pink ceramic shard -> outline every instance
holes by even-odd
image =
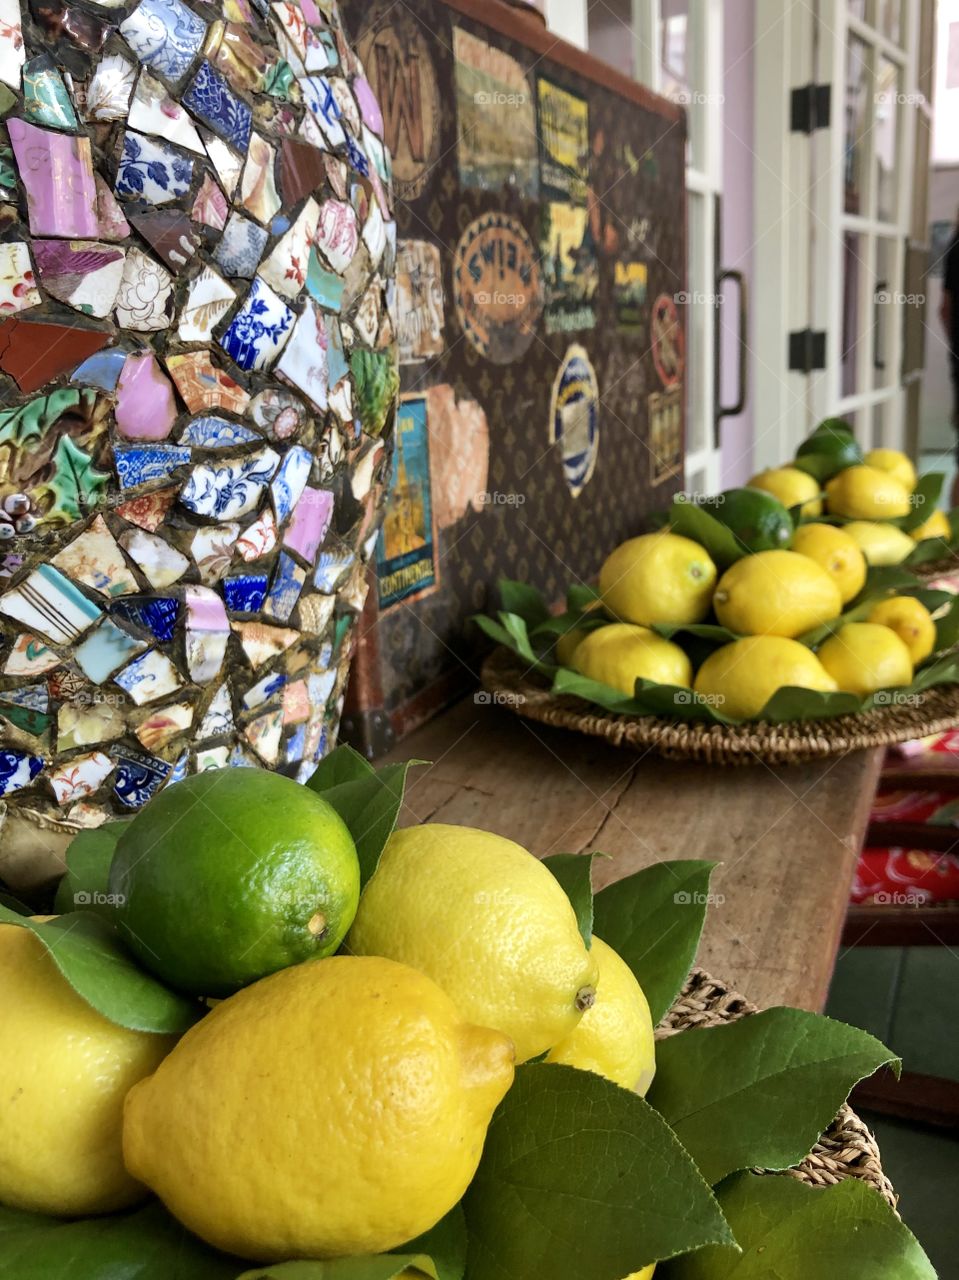
[[[131,233],[131,228],[114,194],[101,176],[97,174],[95,179],[96,195],[96,213],[99,235],[102,239],[113,242],[124,241]]]
[[[97,196],[90,140],[86,137],[79,137],[39,128],[15,117],[8,121],[8,129],[20,176],[26,189],[30,228],[33,235],[72,238],[96,238],[99,233],[97,214]]]
[[[189,586],[186,590],[185,598],[188,617],[187,629],[194,632],[229,632],[230,624],[222,598],[211,589],[200,586]]]
[[[159,441],[167,438],[172,430],[177,413],[173,387],[151,352],[131,354],[125,362],[119,380],[115,413],[118,431],[128,440]]]
[[[295,508],[292,519],[284,539],[284,545],[298,554],[306,561],[312,563],[328,529],[332,515],[334,496],[331,491],[306,487]]]

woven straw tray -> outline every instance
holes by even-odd
[[[808,1156],[798,1165],[785,1172],[798,1180],[817,1187],[827,1187],[848,1178],[857,1178],[871,1186],[896,1210],[897,1199],[893,1187],[883,1172],[879,1149],[874,1136],[848,1105],[844,1105],[832,1125],[827,1129]],[[656,1031],[656,1039],[662,1039],[694,1028],[717,1026],[758,1012],[756,1007],[701,969],[694,968],[677,1000]]]
[[[654,716],[629,716],[605,711],[571,695],[554,695],[543,680],[510,651],[500,646],[484,661],[481,682],[494,701],[527,718],[603,738],[617,746],[655,752],[666,758],[692,760],[715,765],[795,764],[846,754],[851,751],[884,746],[939,733],[959,725],[959,685],[936,686],[914,696],[908,704],[890,705],[859,714],[811,721],[780,724],[756,722],[740,725],[700,723]]]

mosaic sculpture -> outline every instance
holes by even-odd
[[[259,764],[305,779],[335,738],[354,624],[365,597],[397,393],[393,308],[396,237],[382,115],[331,0],[190,0],[30,1],[0,0],[0,763],[0,856],[39,840],[55,848],[79,829],[132,811],[189,771]]]

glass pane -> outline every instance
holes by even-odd
[[[900,109],[900,89],[899,68],[883,56],[879,57],[877,69],[877,87],[875,113],[875,153],[877,196],[877,218],[886,221],[895,221],[897,216],[897,158],[898,125]]]
[[[865,213],[863,206],[868,140],[869,98],[871,94],[871,76],[868,63],[869,52],[866,43],[854,35],[849,41],[847,53],[845,120],[845,212],[850,213]]]
[[[843,276],[843,301],[841,359],[841,393],[843,397],[855,394],[859,390],[857,372],[858,345],[861,334],[860,293],[863,239],[858,233],[847,233],[844,237]]]
[[[891,237],[877,237],[875,251],[875,287],[873,301],[874,311],[872,353],[873,386],[877,388],[888,386],[898,381],[898,372],[892,369],[892,355],[896,324],[901,321],[902,309],[906,302],[896,270],[896,243]]]
[[[867,9],[866,0],[849,0],[848,9],[850,16],[866,21],[867,19]]]
[[[879,31],[895,43],[899,44],[901,40],[901,15],[902,5],[901,0],[876,0],[878,7],[878,20],[877,24]]]
[[[635,44],[633,26],[633,0],[589,0],[587,14],[589,52],[631,78],[638,76],[634,60]]]
[[[688,0],[661,0],[660,38],[661,92],[666,97],[675,98],[679,95],[688,95],[692,87],[692,74],[689,25],[688,20]]]

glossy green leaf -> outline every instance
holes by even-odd
[[[936,619],[936,652],[950,650],[959,643],[959,596],[956,596],[949,608],[940,618]]]
[[[595,897],[593,907],[593,931],[622,957],[635,975],[646,996],[655,1026],[662,1020],[683,987],[699,945],[708,904],[720,902],[709,894],[710,875],[718,863],[698,860],[662,861],[604,888]]]
[[[731,1178],[718,1189],[718,1200],[733,1230],[742,1252],[727,1248],[708,1247],[663,1267],[661,1280],[817,1280],[821,1277],[833,1277],[837,1280],[936,1280],[936,1272],[915,1237],[876,1191],[855,1177],[825,1189],[812,1187],[789,1177],[742,1173]]]
[[[467,1249],[467,1230],[462,1205],[458,1204],[429,1231],[394,1252],[405,1255],[415,1254],[424,1255],[430,1258],[436,1270],[438,1280],[463,1280],[466,1265]]]
[[[758,718],[771,723],[780,724],[833,718],[837,716],[859,712],[862,706],[861,700],[856,695],[842,692],[825,692],[794,687],[785,687],[776,691],[769,700]]]
[[[942,538],[935,537],[918,542],[915,548],[903,562],[904,566],[918,566],[946,559],[955,554],[954,546]]]
[[[373,1256],[356,1256],[324,1261],[303,1260],[274,1264],[242,1272],[236,1280],[394,1280],[408,1269],[430,1280],[441,1280],[430,1258],[421,1254],[382,1254]]]
[[[464,1201],[469,1242],[466,1280],[620,1280],[648,1263],[708,1244],[732,1240],[714,1197],[664,1121],[643,1099],[594,1074],[555,1064],[527,1065],[518,1068],[515,1083],[493,1116],[478,1171]]]
[[[552,691],[557,694],[573,694],[614,713],[638,716],[650,715],[663,716],[677,719],[704,720],[720,723],[731,723],[715,706],[686,687],[659,684],[638,680],[636,693],[629,697],[606,685],[583,676],[567,668],[560,667],[555,674]]]
[[[575,912],[579,930],[587,947],[591,946],[592,938],[594,907],[594,898],[592,884],[592,864],[594,859],[605,855],[594,852],[586,854],[558,854],[545,859],[544,864],[559,882],[569,898]]]
[[[516,614],[524,620],[529,628],[533,628],[550,617],[550,611],[540,592],[528,584],[507,579],[500,579],[498,586],[502,609],[506,612]]]
[[[673,502],[669,516],[673,532],[687,537],[701,544],[718,566],[725,568],[743,557],[745,552],[730,529],[697,504],[677,498]]]
[[[583,613],[589,610],[591,606],[602,599],[598,589],[587,585],[573,584],[567,589],[567,611]]]
[[[341,784],[365,780],[375,775],[375,769],[369,761],[352,747],[342,743],[320,761],[310,779],[310,788],[321,793]]]
[[[900,526],[904,531],[909,532],[923,524],[931,515],[937,506],[945,479],[944,473],[930,472],[921,476],[911,497],[912,509],[908,515],[899,521]]]
[[[73,1221],[64,1221],[0,1207],[0,1280],[235,1280],[246,1264],[209,1249],[169,1215],[156,1201],[135,1212]]]
[[[0,907],[0,923],[15,924],[33,931],[47,949],[64,978],[84,1000],[111,1022],[134,1030],[162,1034],[182,1032],[195,1022],[202,1011],[198,1004],[170,990],[139,967],[108,923],[96,915],[86,911],[69,913],[41,923],[22,916],[4,907]]]
[[[802,1160],[834,1118],[854,1086],[886,1064],[898,1069],[899,1061],[891,1051],[866,1032],[817,1014],[790,1008],[774,1008],[723,1026],[696,1030],[664,1040],[657,1047],[657,1073],[648,1096],[695,1159],[708,1183],[715,1184],[728,1175],[745,1168],[786,1169]]]
[[[546,662],[534,648],[531,641],[526,621],[517,615],[503,612],[499,616],[500,621],[509,636],[513,650],[534,668],[544,671],[551,671],[555,669],[552,665]]]
[[[408,771],[414,765],[425,763],[417,760],[386,765],[378,770],[373,769],[354,751],[355,760],[345,756],[335,769],[317,770],[307,784],[335,809],[348,827],[356,845],[363,885],[374,873],[386,843],[396,826],[403,801]],[[342,776],[344,780],[328,784],[333,776]]]
[[[109,873],[117,842],[131,819],[106,823],[100,827],[79,832],[68,846],[65,857],[67,871],[58,885],[54,906],[57,913],[62,914],[77,910],[90,911],[110,919],[115,911],[109,893]]]
[[[905,589],[923,585],[922,581],[904,565],[890,565],[888,566],[870,566],[867,571],[867,577],[863,589],[852,603],[851,608],[868,599],[877,598],[899,592]]]
[[[664,623],[652,625],[651,629],[665,638],[670,639],[683,634],[688,634],[697,638],[709,640],[721,645],[734,642],[743,637],[721,625],[704,623],[698,624],[678,624]]]

